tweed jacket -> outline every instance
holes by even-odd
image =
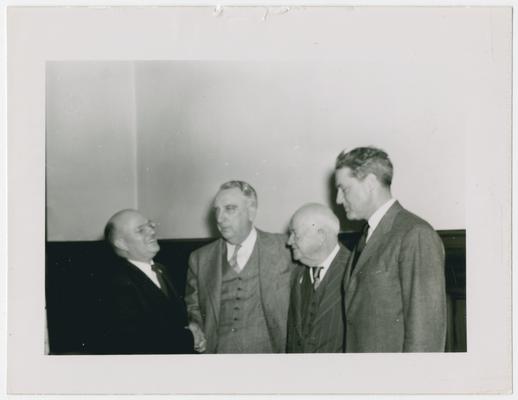
[[[257,229],[257,239],[255,245],[258,252],[259,262],[259,286],[261,303],[274,352],[285,352],[290,286],[290,274],[295,267],[286,244],[287,240],[286,235],[263,232]],[[226,253],[225,241],[221,238],[193,252],[189,259],[185,296],[189,321],[197,322],[204,332],[207,342],[207,348],[206,353],[215,353],[219,341],[217,336],[220,311],[223,259]]]
[[[405,209],[396,201],[389,209],[373,232],[358,260],[356,266],[352,270],[352,261],[354,254],[349,260],[344,281],[345,299],[345,311],[347,323],[346,352],[444,352],[446,333],[446,308],[444,258],[444,249],[441,239],[431,226],[425,221]]]

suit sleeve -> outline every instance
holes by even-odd
[[[416,226],[406,234],[402,241],[399,261],[400,267],[400,275],[402,290],[405,333],[403,351],[408,352],[444,352],[446,333],[446,307],[444,261],[444,250],[441,240],[433,229],[427,226]]]
[[[200,308],[199,293],[198,287],[199,283],[198,274],[198,267],[199,263],[195,254],[191,254],[189,258],[189,264],[186,281],[185,300],[187,310],[188,322],[196,322],[199,326],[203,328],[203,321]]]

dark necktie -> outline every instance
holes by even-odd
[[[155,273],[157,277],[158,281],[160,285],[160,288],[164,294],[169,298],[171,294],[169,290],[169,287],[163,275],[162,265],[155,263],[151,266],[151,268]]]
[[[366,223],[363,228],[362,233],[357,244],[355,248],[351,270],[351,274],[353,272],[359,258],[365,247],[369,229],[369,225],[370,224]]]
[[[322,266],[315,266],[317,267],[312,267],[313,281],[313,287],[315,291],[319,285],[321,281],[320,276],[320,274],[323,268]]]

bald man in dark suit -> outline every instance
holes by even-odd
[[[188,328],[185,305],[168,276],[166,268],[152,261],[160,248],[156,238],[155,224],[135,210],[127,209],[119,212],[112,216],[105,229],[105,236],[116,254],[112,260],[107,260],[101,291],[97,297],[98,309],[95,315],[95,324],[92,328],[93,333],[88,352],[96,354],[160,354],[193,353],[193,335]]]
[[[344,352],[345,326],[345,316],[343,312],[343,284],[344,274],[350,252],[338,242],[339,222],[337,218],[329,208],[321,204],[311,203],[303,206],[297,210],[290,222],[290,232],[288,244],[292,249],[294,259],[298,260],[302,265],[294,275],[292,281],[288,325],[287,353],[340,353]]]

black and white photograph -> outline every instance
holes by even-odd
[[[509,390],[511,373],[510,230],[512,8],[503,7],[216,7],[11,8],[8,13],[8,70],[10,117],[9,133],[10,193],[9,360],[11,393],[261,393],[504,393]],[[23,381],[21,348],[35,360],[29,370],[44,369],[49,378]],[[411,380],[387,376],[387,368],[411,374]],[[76,381],[87,372],[93,378],[88,387]],[[35,50],[29,55],[17,52],[29,43]],[[448,374],[448,368],[470,378],[457,379]],[[65,383],[57,378],[64,369],[71,376]],[[252,367],[258,370],[256,378],[244,373]],[[36,260],[26,270],[24,257]],[[118,370],[109,380],[104,376],[109,370]],[[483,364],[495,367],[488,376]],[[30,159],[32,168],[18,168]],[[19,301],[21,292],[33,294]],[[234,380],[227,370],[237,370]],[[139,375],[144,381],[126,378]]]
[[[465,244],[463,185],[457,185],[456,174],[462,182],[464,156],[447,142],[464,148],[464,137],[453,137],[461,121],[436,121],[445,127],[417,131],[411,122],[392,120],[408,103],[383,110],[383,106],[402,95],[394,83],[371,102],[378,120],[363,133],[361,117],[351,107],[351,101],[368,102],[383,77],[356,84],[345,77],[357,75],[340,65],[300,62],[140,61],[134,62],[49,62],[46,67],[46,126],[47,238],[46,301],[50,354],[276,353],[411,352],[466,351]],[[411,106],[416,110],[430,109],[437,99],[463,97],[462,89],[445,85],[431,91],[427,79],[402,68],[399,79],[414,79],[417,85],[407,90],[410,99],[427,90],[429,96]],[[431,170],[437,154],[457,172],[441,180],[441,170]],[[429,222],[404,209],[405,202],[419,209],[441,229],[437,232]],[[410,137],[430,145],[418,153],[408,144]],[[459,195],[444,199],[439,194],[455,189]],[[347,101],[344,93],[365,93]],[[391,121],[397,125],[387,132],[382,127]],[[438,71],[445,82],[449,71]],[[371,143],[393,151],[391,155]],[[446,113],[451,103],[440,106]]]

